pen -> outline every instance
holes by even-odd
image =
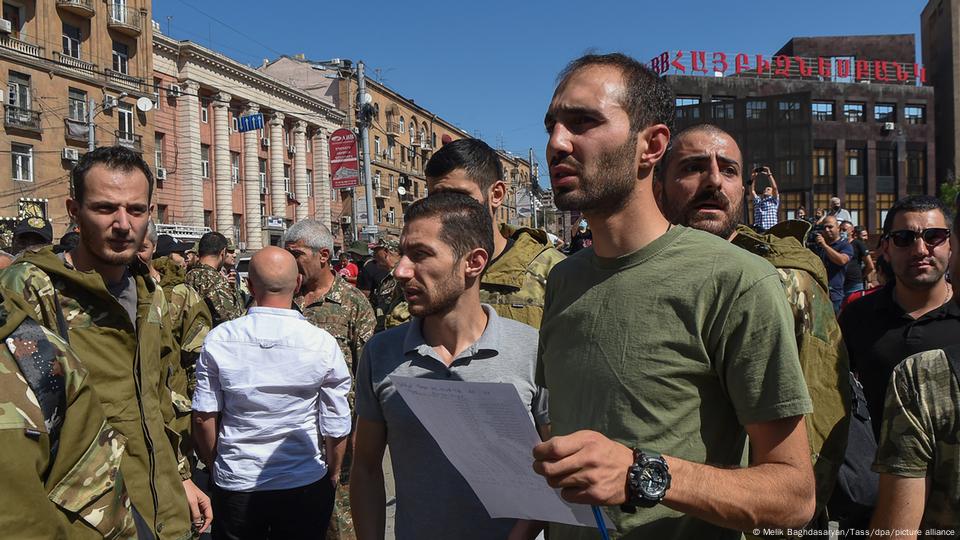
[[[601,537],[604,540],[609,540],[609,537],[601,511],[599,507],[593,504],[591,507],[596,521],[598,530],[600,531]]]

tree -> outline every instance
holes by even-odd
[[[948,170],[946,179],[940,186],[940,198],[947,207],[952,209],[956,208],[957,202],[957,197],[960,196],[960,183],[952,170]]]

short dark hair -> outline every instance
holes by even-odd
[[[154,177],[149,166],[144,160],[141,155],[133,150],[123,146],[119,146],[99,147],[83,155],[71,171],[71,179],[73,199],[82,204],[85,193],[85,182],[88,171],[97,164],[101,164],[109,169],[120,170],[126,172],[136,169],[140,170],[145,175],[148,185],[148,202],[152,201],[152,193],[154,185]]]
[[[948,228],[952,226],[952,216],[950,211],[944,203],[937,197],[925,195],[911,195],[896,201],[887,213],[883,223],[882,232],[884,238],[891,232],[894,220],[897,215],[904,212],[925,212],[935,210],[939,210],[943,215],[946,221]]]
[[[491,186],[498,181],[503,180],[503,170],[497,152],[482,140],[469,138],[456,140],[441,147],[430,159],[425,166],[424,173],[427,178],[440,178],[457,169],[464,169],[469,179],[478,185],[484,197]]]
[[[675,95],[669,84],[644,64],[622,53],[611,53],[607,54],[587,54],[570,62],[559,74],[558,92],[564,87],[572,75],[584,68],[595,66],[605,66],[618,68],[622,75],[625,92],[620,104],[628,114],[630,119],[631,131],[635,133],[653,124],[663,124],[672,130],[675,112]]]
[[[199,241],[198,246],[198,256],[203,257],[213,255],[217,255],[228,247],[228,242],[225,236],[219,232],[211,231],[203,235]]]
[[[456,258],[460,259],[471,250],[482,247],[492,259],[494,250],[492,218],[488,209],[471,197],[462,193],[452,192],[440,192],[418,200],[409,206],[404,215],[404,219],[407,224],[419,219],[439,218],[441,222],[440,238],[451,247]]]
[[[699,123],[687,127],[671,137],[663,157],[658,164],[658,173],[654,179],[665,180],[664,176],[672,158],[676,147],[683,139],[692,134],[702,132],[717,135],[724,135],[733,140],[739,151],[739,145],[731,134],[718,126],[708,123]]]

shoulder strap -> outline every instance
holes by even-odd
[[[953,345],[942,348],[953,373],[959,384],[960,382],[960,345]]]
[[[59,335],[65,342],[69,343],[69,327],[63,314],[59,294],[54,286],[53,289],[53,299],[55,306],[55,314],[58,328],[57,329]]]
[[[66,400],[65,377],[53,346],[46,337],[40,325],[30,318],[25,318],[4,342],[17,363],[24,378],[36,397],[43,416],[50,443],[50,461],[55,460],[58,449],[60,432],[66,411]]]

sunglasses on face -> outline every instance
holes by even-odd
[[[925,244],[930,247],[935,247],[944,243],[950,236],[950,230],[946,228],[929,228],[921,231],[905,230],[892,231],[886,236],[891,239],[895,246],[903,248],[911,246],[915,242],[917,238],[922,238]]]

